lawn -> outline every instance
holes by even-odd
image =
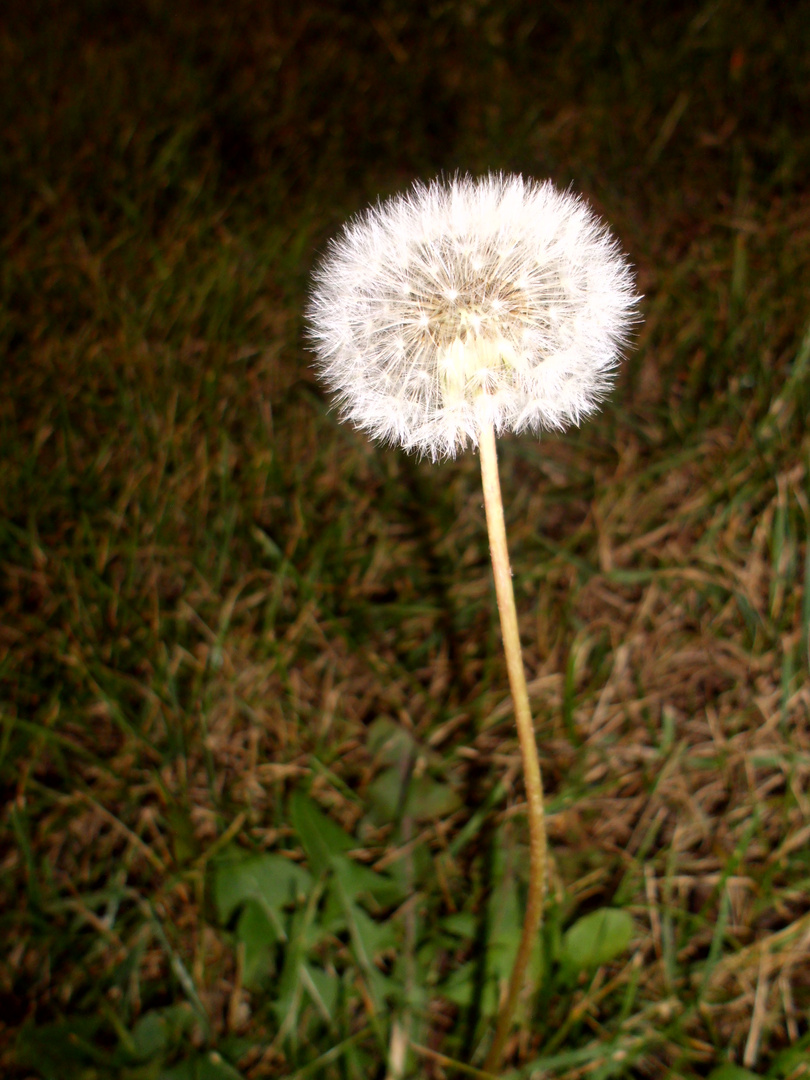
[[[373,201],[440,173],[515,171],[580,191],[612,228],[636,269],[643,318],[606,407],[582,427],[560,435],[504,437],[498,446],[521,632],[548,802],[551,866],[545,925],[500,1076],[514,1080],[799,1080],[810,1075],[810,134],[810,4],[723,0],[695,6],[514,0],[233,2],[8,2],[0,35],[0,1074],[12,1080],[403,1080],[478,1077],[520,933],[528,858],[523,778],[499,636],[476,454],[436,465],[372,443],[339,419],[311,366],[304,321],[311,270],[344,220]]]

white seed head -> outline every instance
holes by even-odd
[[[439,459],[477,442],[481,421],[492,421],[497,432],[565,428],[595,410],[609,390],[628,333],[636,318],[637,297],[632,271],[613,237],[580,197],[519,176],[492,174],[478,180],[467,177],[422,184],[371,208],[348,223],[316,270],[308,312],[310,337],[320,375],[335,395],[342,416],[374,437]]]

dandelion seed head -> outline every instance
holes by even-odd
[[[413,186],[409,191],[372,207],[345,225],[316,271],[307,317],[318,371],[335,396],[343,417],[376,438],[439,459],[476,443],[482,422],[492,422],[497,432],[566,428],[596,410],[610,388],[623,347],[636,317],[637,296],[632,271],[612,235],[579,197],[519,176],[492,174],[478,180],[464,177]]]

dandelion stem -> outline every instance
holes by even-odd
[[[486,516],[502,636],[523,764],[530,834],[530,880],[521,939],[508,986],[507,995],[500,1012],[493,1041],[483,1066],[484,1072],[497,1072],[519,995],[523,987],[527,965],[536,943],[542,920],[546,886],[546,859],[547,847],[542,780],[522,658],[498,471],[496,443],[492,422],[482,420],[479,431],[479,447]]]

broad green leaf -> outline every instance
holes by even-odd
[[[177,806],[170,806],[164,811],[169,824],[174,856],[178,863],[182,864],[189,861],[199,855],[199,845],[193,825],[186,810]]]
[[[292,824],[307,855],[312,873],[318,877],[332,867],[333,856],[346,852],[356,846],[356,842],[335,823],[322,812],[308,796],[296,790],[292,796],[290,802],[290,811]]]
[[[395,1000],[401,989],[400,985],[395,983],[389,976],[383,974],[376,966],[372,966],[366,974],[366,984],[369,996],[375,1004],[375,1009],[380,1010],[384,1007],[384,1002]]]
[[[348,895],[355,899],[364,896],[369,896],[379,903],[384,904],[397,903],[405,898],[401,884],[388,874],[379,873],[360,863],[342,855],[333,859],[333,867]]]
[[[402,792],[402,778],[401,771],[395,767],[382,769],[368,788],[368,797],[372,808],[374,820],[380,822],[390,822],[396,818],[399,808]]]
[[[318,924],[326,933],[337,935],[345,931],[347,924],[346,911],[342,893],[339,889],[329,888],[319,913]]]
[[[237,939],[244,944],[244,980],[246,987],[254,986],[269,969],[269,948],[279,939],[275,928],[263,906],[251,898],[245,904],[237,925],[236,932]]]
[[[460,967],[454,970],[442,984],[441,989],[442,994],[452,1002],[462,1007],[467,1007],[472,1004],[480,975],[479,964],[475,961],[469,961]]]
[[[312,877],[306,869],[278,855],[262,854],[241,860],[224,859],[217,861],[214,870],[214,900],[220,920],[224,923],[228,922],[237,908],[248,900],[254,900],[264,908],[275,928],[278,937],[285,938],[279,912],[284,906],[307,895],[312,887]]]
[[[304,984],[307,992],[324,1018],[329,1024],[334,1023],[337,1009],[340,987],[340,979],[337,975],[327,973],[321,968],[303,964]]]
[[[455,812],[461,805],[461,800],[457,792],[447,783],[442,783],[427,774],[408,780],[405,804],[401,812],[425,823]],[[399,814],[402,795],[402,778],[399,768],[394,767],[383,770],[369,787],[369,798],[378,820],[385,821],[393,820]]]
[[[382,763],[393,765],[399,765],[410,756],[416,754],[416,744],[412,736],[403,726],[388,718],[380,718],[373,723],[369,729],[367,740],[367,745],[370,753]]]
[[[810,1033],[806,1033],[797,1041],[777,1054],[770,1065],[768,1072],[769,1080],[798,1080],[801,1074],[798,1070],[800,1066],[805,1066],[810,1059]]]
[[[389,947],[389,933],[385,928],[379,927],[356,902],[357,892],[370,891],[369,886],[377,887],[377,875],[346,858],[345,853],[355,846],[355,841],[319,810],[310,798],[299,792],[294,792],[290,802],[292,823],[307,854],[313,873],[320,876],[331,869],[335,874],[330,880],[329,897],[324,914],[333,925],[336,921],[335,900],[340,904],[351,939],[355,958],[365,977],[366,985],[376,1012],[382,1008],[383,993],[388,993],[389,988],[385,979],[372,962],[382,940]],[[302,956],[295,960],[296,980]],[[282,982],[286,985],[290,978],[282,972]],[[285,959],[285,971],[289,965]]]
[[[441,926],[446,932],[467,939],[473,939],[477,931],[477,922],[474,915],[470,912],[459,912],[444,917],[441,922]]]
[[[389,947],[388,929],[383,925],[379,927],[360,906],[355,903],[345,887],[339,872],[334,877],[336,894],[344,911],[351,940],[354,957],[365,978],[366,986],[376,1013],[382,1009],[384,998],[388,993],[390,988],[385,978],[373,962],[375,956],[381,945]]]
[[[180,1041],[186,1032],[195,1023],[195,1013],[186,1001],[160,1009],[150,1010],[138,1019],[132,1028],[131,1037],[136,1057],[141,1060],[147,1060],[165,1052]]]
[[[294,912],[281,972],[275,986],[277,996],[273,1006],[282,1024],[294,1031],[301,998],[301,978],[310,942],[311,932],[316,923],[316,916],[325,885],[323,881],[315,883],[306,904]]]
[[[623,909],[601,908],[578,919],[563,935],[560,953],[560,960],[563,966],[576,971],[594,969],[611,961],[626,950],[632,938],[634,929],[632,917]]]
[[[170,1030],[166,1019],[157,1011],[153,1010],[140,1017],[133,1027],[131,1035],[136,1057],[140,1060],[147,1060],[166,1050],[169,1043]]]
[[[512,960],[519,944],[522,932],[522,916],[516,883],[512,877],[502,879],[489,901],[489,931],[487,945],[487,950],[498,969],[503,968],[502,974],[508,975],[511,970]]]
[[[352,914],[357,932],[362,940],[366,954],[372,961],[384,951],[396,947],[397,941],[394,923],[390,921],[375,922],[360,906],[352,904]]]
[[[86,1074],[89,1057],[86,1049],[95,1043],[98,1029],[101,1022],[98,1017],[85,1018],[77,1017],[71,1020],[61,1021],[37,1026],[30,1024],[24,1025],[17,1042],[16,1053],[19,1063],[35,1071],[45,1080],[69,1080]]]
[[[461,800],[457,792],[447,783],[441,783],[426,774],[411,781],[406,804],[405,812],[421,822],[433,821],[453,813],[461,807]]]

